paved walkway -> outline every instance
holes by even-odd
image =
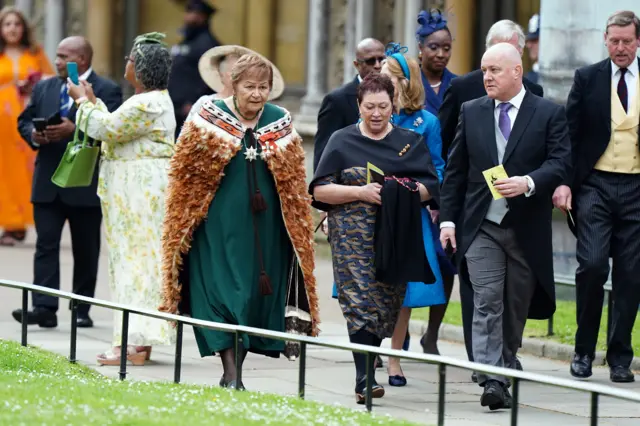
[[[589,405],[590,396],[586,394],[527,383],[522,383],[521,388],[520,425],[588,425]],[[435,367],[416,363],[405,363],[404,369],[410,383],[404,388],[386,387],[387,395],[374,406],[374,411],[424,424],[437,424],[437,372]],[[307,399],[329,403],[338,403],[356,409],[364,409],[355,404],[353,392],[354,369],[351,354],[341,351],[311,347],[308,352]],[[469,380],[470,374],[466,371],[450,369],[448,373],[446,416],[446,426],[498,426],[510,424],[510,411],[489,412],[479,406],[480,388]],[[295,395],[297,391],[298,364],[284,359],[274,360],[249,354],[244,371],[244,383],[251,390]],[[330,297],[331,269],[327,260],[318,259],[317,275],[320,289],[323,337],[342,342],[347,341],[343,319],[337,303]],[[193,333],[185,328],[184,355],[182,375],[183,382],[216,385],[222,371],[218,358],[203,359],[199,357]],[[97,326],[89,330],[80,330],[78,334],[78,360],[89,365],[95,365],[95,355],[108,348],[111,337],[111,314],[106,310],[93,308],[92,315]],[[32,256],[35,238],[32,232],[26,244],[18,248],[0,248],[0,277],[27,282],[32,280]],[[69,313],[64,303],[59,315],[60,327],[55,330],[44,330],[32,326],[29,330],[29,343],[66,355],[69,349]],[[143,367],[129,367],[129,379],[146,380],[173,380],[173,347],[155,347],[152,362]],[[602,398],[600,407],[601,425],[630,426],[640,424],[640,405]],[[10,311],[20,306],[20,292],[0,287],[0,338],[20,341],[20,326],[10,318]],[[568,366],[564,363],[523,355],[522,362],[525,370],[568,378]],[[61,262],[63,289],[70,290],[72,266],[68,235],[65,234]],[[106,257],[102,254],[97,298],[109,299],[106,276]],[[465,352],[461,345],[441,341],[440,348],[443,355],[464,358]],[[607,369],[597,368],[592,381],[609,385]],[[114,378],[117,374],[117,367],[98,367],[98,371]],[[640,382],[620,387],[640,391]],[[379,383],[386,383],[386,372],[378,370]],[[417,336],[414,336],[412,350],[418,350]]]

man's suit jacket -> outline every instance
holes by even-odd
[[[357,103],[357,91],[359,84],[357,76],[354,80],[334,90],[325,96],[323,100],[318,114],[317,127],[314,143],[314,172],[317,167],[323,151],[327,144],[329,139],[334,132],[357,122],[359,118],[359,113]]]
[[[502,163],[509,176],[530,176],[535,184],[535,193],[529,197],[523,195],[507,200],[514,231],[518,242],[539,283],[530,308],[529,318],[542,319],[548,318],[555,310],[555,290],[553,274],[552,243],[552,195],[556,187],[565,179],[571,156],[570,144],[565,113],[563,107],[527,92],[523,100],[506,147]],[[457,225],[456,234],[458,255],[461,266],[460,273],[467,274],[464,256],[484,220],[492,200],[492,196],[482,172],[499,164],[498,159],[495,130],[494,101],[485,96],[462,105],[459,122],[451,149],[441,193],[440,220],[453,222]]]
[[[442,151],[442,157],[446,163],[448,153],[452,142],[454,138],[461,108],[461,105],[465,102],[488,95],[484,87],[482,70],[478,69],[459,77],[454,78],[444,94],[443,102],[440,108],[438,115],[441,126],[441,132],[443,148]],[[543,97],[543,90],[541,86],[524,78],[523,81],[526,90],[540,97]]]
[[[591,172],[598,161],[605,151],[611,139],[611,108],[610,110],[612,71],[611,60],[607,59],[602,61],[576,70],[573,84],[568,97],[566,111],[572,147],[572,165],[571,172],[564,183],[572,188],[574,202],[581,185]]]
[[[33,177],[31,203],[52,203],[58,195],[62,202],[68,205],[76,207],[88,207],[101,206],[97,194],[97,181],[98,173],[97,166],[91,186],[84,188],[73,188],[63,189],[52,183],[51,179],[63,156],[67,145],[72,140],[73,134],[68,140],[54,142],[38,147],[32,143],[33,118],[48,118],[60,110],[60,96],[63,80],[55,77],[38,82],[34,88],[30,101],[18,120],[18,129],[25,142],[34,150],[38,150]],[[122,104],[122,90],[115,82],[99,76],[93,71],[86,80],[91,84],[97,98],[103,100],[110,112],[116,109]],[[70,121],[75,122],[76,107],[72,107],[68,117]]]

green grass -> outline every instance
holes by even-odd
[[[554,336],[547,337],[548,322],[545,320],[528,320],[526,324],[524,335],[526,337],[549,339],[566,344],[573,345],[575,341],[576,323],[576,307],[575,302],[569,301],[557,301],[557,308],[554,318]],[[445,323],[462,326],[460,302],[451,302],[447,310],[444,321]],[[597,350],[606,350],[606,329],[607,307],[603,307],[602,319],[599,333]],[[422,320],[424,321],[428,320],[428,308],[413,309],[412,319]],[[635,353],[640,353],[640,329],[635,326],[632,337],[632,340]]]
[[[0,340],[0,425],[112,425],[222,425],[410,425],[411,423],[394,420],[386,416],[376,416],[334,405],[325,405],[292,398],[251,392],[235,392],[218,388],[155,382],[118,381],[107,378],[84,366],[69,363],[65,358],[32,347],[24,348],[15,343]]]

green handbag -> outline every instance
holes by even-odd
[[[90,117],[95,108],[89,112],[86,122],[83,141],[81,142],[79,138],[79,126],[76,126],[73,140],[68,143],[62,159],[51,179],[54,184],[62,188],[86,187],[90,186],[93,180],[94,172],[100,151],[100,147],[91,145],[88,141],[87,128]]]

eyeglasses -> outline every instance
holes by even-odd
[[[356,60],[360,63],[364,63],[369,66],[374,66],[377,62],[381,63],[386,59],[385,55],[380,57],[372,57],[365,59],[358,59]]]

